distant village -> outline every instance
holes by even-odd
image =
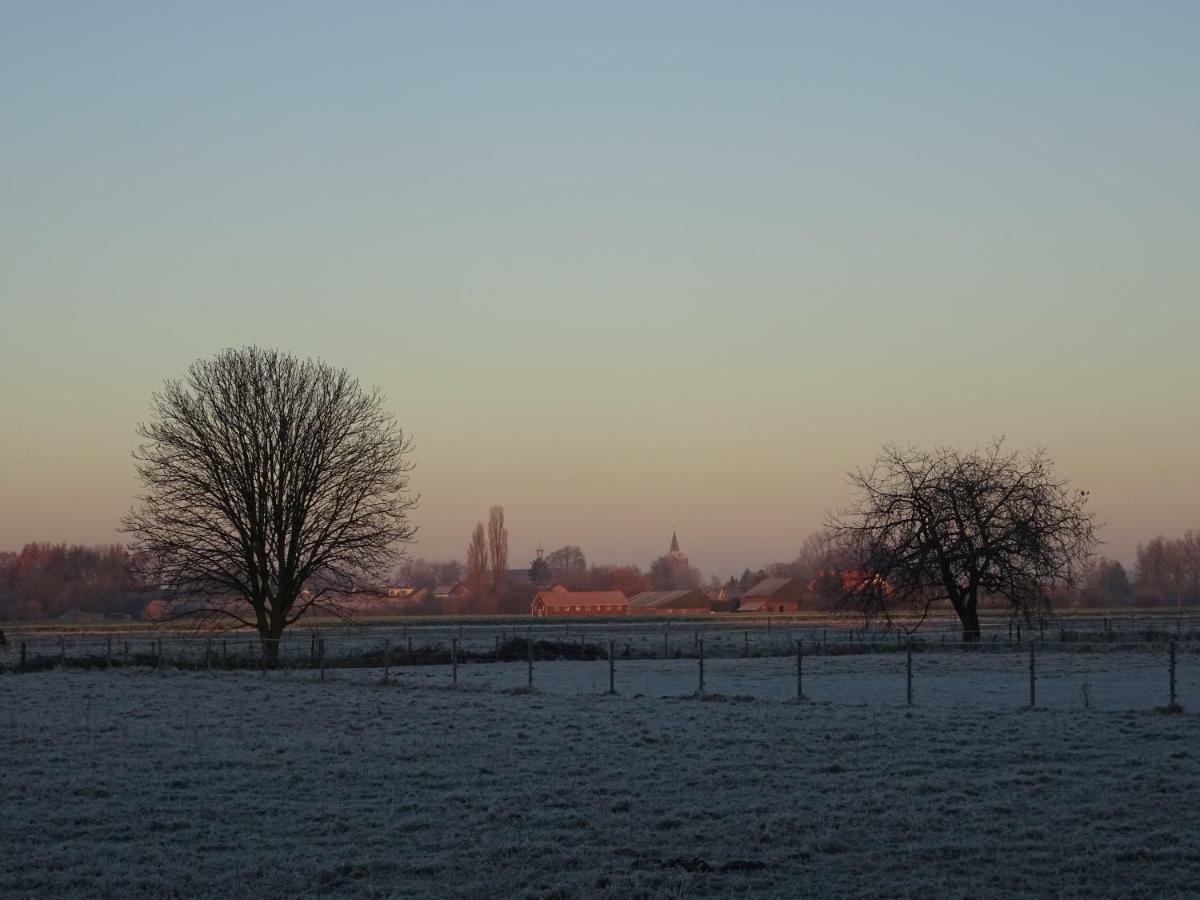
[[[478,591],[466,578],[427,587],[410,584],[396,584],[386,587],[381,598],[363,597],[355,602],[361,612],[437,615],[500,612],[528,614],[535,617],[648,615],[655,616],[695,616],[718,612],[790,613],[823,601],[818,581],[746,570],[742,579],[730,578],[728,582],[699,586],[699,575],[680,546],[677,534],[672,533],[669,549],[644,576],[635,566],[586,568],[579,547],[563,547],[549,558],[540,548],[528,569],[508,569],[502,586],[492,585],[492,602],[478,596]],[[595,590],[596,583],[605,581],[632,586],[632,591],[610,586]],[[501,591],[506,595],[501,610],[494,601]],[[656,583],[671,585],[666,589],[648,589]]]

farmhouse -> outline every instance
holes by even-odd
[[[738,612],[799,612],[805,592],[804,585],[798,579],[788,578],[767,578],[752,587],[742,595]]]
[[[423,605],[428,600],[429,594],[428,589],[403,586],[390,586],[386,590],[389,605],[394,608],[404,610]]]
[[[453,584],[438,585],[433,588],[431,595],[434,600],[442,601],[451,600],[460,600],[468,598],[471,594],[469,587],[465,584],[461,582]]]
[[[704,592],[696,589],[688,590],[643,592],[629,599],[629,613],[645,615],[706,615],[712,611],[712,601]]]
[[[553,590],[539,591],[532,600],[530,612],[534,616],[601,616],[624,615],[629,612],[629,602],[621,591],[570,591],[557,585]]]

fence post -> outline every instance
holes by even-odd
[[[821,633],[821,651],[823,655],[826,651],[826,631],[824,628]]]
[[[162,638],[157,638],[156,657],[156,668],[161,668],[162,660]]]
[[[61,635],[59,638],[59,646],[60,652],[59,656],[60,662],[60,666],[65,666],[65,638]]]
[[[110,636],[106,641],[106,668],[111,667],[112,649],[112,640]]]
[[[704,642],[699,640],[698,664],[699,662],[699,695],[703,696],[704,692]]]
[[[388,682],[390,679],[390,639],[384,639],[384,683]]]
[[[750,653],[750,648],[749,635],[748,631],[744,631],[744,657],[749,657]]]
[[[664,632],[664,646],[663,657],[664,659],[669,658],[669,632],[670,624],[669,621],[666,625]]]
[[[495,650],[494,648],[495,661],[497,664],[500,660],[500,636],[496,635],[494,638],[494,642]]]
[[[796,672],[796,696],[798,702],[802,702],[804,698],[802,686],[803,670],[803,663],[802,640],[797,640],[797,647]]]
[[[23,671],[26,668],[27,652],[26,642],[22,639],[20,646],[20,667]]]
[[[615,671],[614,648],[614,641],[610,640],[608,653],[609,663],[609,695],[615,694]]]
[[[912,639],[910,637],[907,643],[906,652],[906,695],[907,705],[911,707],[913,703],[912,659]]]
[[[1022,644],[1022,636],[1021,625],[1017,623],[1016,631],[1017,639],[1017,643],[1018,647]]]
[[[1032,641],[1029,646],[1029,682],[1030,698],[1029,705],[1031,709],[1036,708],[1036,674],[1035,651],[1035,645]]]
[[[1169,706],[1173,709],[1176,705],[1176,642],[1172,641],[1169,645]]]
[[[451,655],[452,671],[452,684],[457,685],[458,654],[458,639],[452,639]]]
[[[411,658],[413,653],[412,640],[411,636],[407,636],[407,653],[409,658],[408,661],[411,666],[412,660]]]
[[[534,681],[534,668],[533,664],[534,660],[533,643],[531,639],[527,639],[528,671],[528,687],[532,689]]]
[[[319,638],[318,649],[318,657],[320,673],[320,680],[323,681],[325,677],[325,638]]]
[[[127,667],[129,663],[129,643],[126,641],[123,648],[124,664]]]

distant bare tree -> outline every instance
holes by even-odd
[[[699,587],[702,582],[702,573],[696,568],[681,562],[669,555],[664,555],[652,561],[648,575],[654,590],[662,591],[667,590],[690,590]]]
[[[562,580],[568,580],[584,576],[587,570],[587,563],[585,555],[579,546],[573,545],[567,545],[547,553],[545,559],[555,579]]]
[[[494,599],[500,597],[504,590],[508,575],[508,532],[506,527],[503,506],[496,505],[492,507],[489,514],[488,533],[488,545],[490,558],[492,595]]]
[[[416,530],[407,517],[418,499],[408,492],[411,444],[385,407],[379,390],[366,391],[344,370],[268,349],[229,350],[191,365],[184,380],[170,380],[152,398],[153,421],[138,428],[144,442],[132,453],[145,492],[122,524],[150,582],[187,601],[187,609],[258,629],[265,659],[274,660],[284,630],[310,609],[343,615],[344,597],[385,571]]]
[[[473,531],[467,550],[466,569],[466,582],[472,594],[471,603],[475,605],[481,604],[488,582],[488,549],[485,531],[482,522],[478,522]]]
[[[1169,602],[1176,606],[1200,604],[1200,532],[1188,530],[1181,537],[1173,539],[1157,536],[1146,544],[1137,546],[1136,577],[1138,592],[1146,599],[1154,597],[1160,602]]]
[[[934,604],[948,601],[961,620],[964,641],[980,640],[978,608],[981,597],[1001,599],[1012,613],[1030,619],[1048,614],[1052,589],[1075,584],[1096,542],[1094,515],[1086,510],[1088,493],[1069,489],[1067,482],[1053,476],[1051,462],[1041,450],[1027,455],[1005,452],[999,440],[982,452],[962,453],[949,449],[922,451],[887,446],[871,468],[855,472],[850,478],[859,493],[854,505],[831,518],[830,527],[858,567],[857,577],[845,579],[847,598],[863,615],[890,618],[898,611],[924,619]]]

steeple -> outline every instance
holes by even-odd
[[[680,546],[677,537],[676,532],[673,530],[669,553],[676,555],[680,553]]]

